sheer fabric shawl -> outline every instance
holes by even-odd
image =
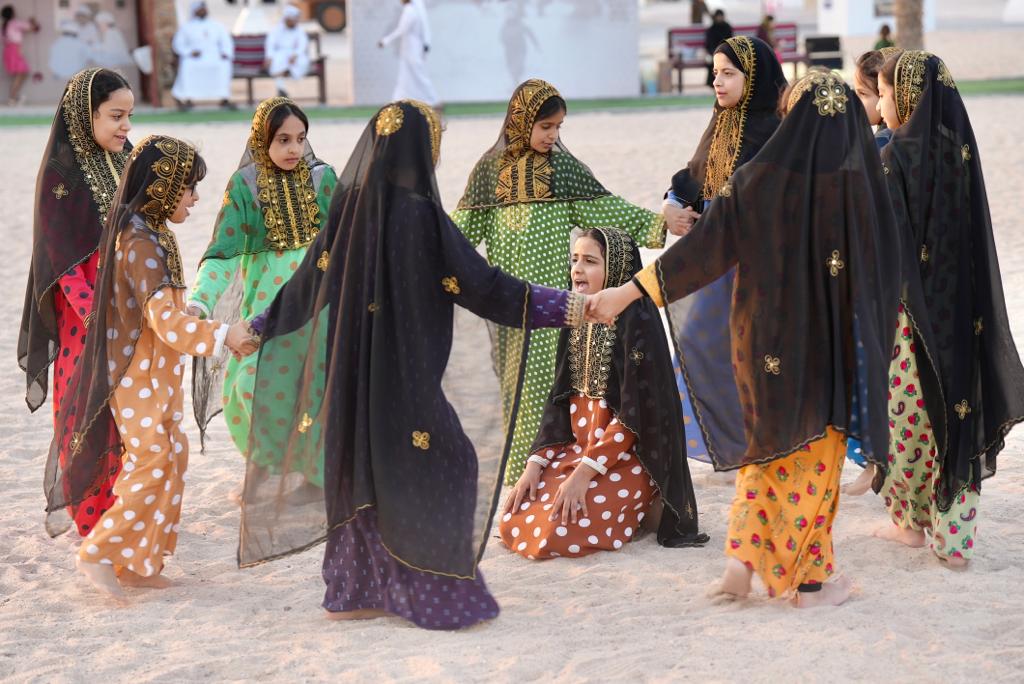
[[[165,226],[185,188],[196,157],[194,147],[165,136],[148,136],[132,151],[101,238],[100,274],[93,299],[97,333],[89,336],[60,408],[46,466],[44,485],[47,502],[47,530],[53,537],[65,531],[71,523],[67,510],[95,492],[98,486],[117,469],[124,448],[111,413],[109,401],[132,361],[138,339],[145,324],[144,312],[147,301],[164,287],[184,288],[176,236]]]
[[[903,122],[881,154],[897,219],[911,240],[936,344],[933,350],[942,382],[936,413],[942,412],[948,425],[945,460],[937,496],[939,508],[945,511],[964,488],[994,474],[1007,432],[1024,417],[1024,373],[1009,325],[979,153],[969,118],[952,76],[940,58],[923,51],[905,51],[897,57],[894,88],[899,119]]]
[[[518,86],[509,103],[502,129],[497,141],[479,160],[472,171],[458,209],[484,209],[492,207],[547,201],[585,200],[610,195],[585,165],[572,155],[559,139],[552,151],[546,154],[535,152],[530,145],[530,138],[540,107],[552,97],[561,96],[553,85],[538,79],[531,79]]]
[[[88,259],[98,248],[101,232],[117,188],[119,177],[131,148],[127,142],[123,153],[111,153],[100,147],[93,137],[91,92],[93,80],[103,69],[91,68],[75,74],[67,84],[51,127],[50,136],[36,180],[32,258],[17,349],[19,366],[26,372],[27,388],[26,401],[31,411],[35,411],[44,403],[48,393],[48,370],[58,351],[58,332],[53,298],[54,286],[61,277],[78,264]]]
[[[316,157],[307,138],[304,146],[303,157],[292,171],[284,171],[275,165],[268,155],[270,118],[278,108],[294,101],[285,97],[273,97],[261,102],[254,115],[248,140],[237,170],[230,182],[244,181],[255,200],[263,219],[262,225],[223,226],[223,210],[215,223],[212,239],[200,263],[208,259],[230,259],[240,255],[304,248],[316,237],[325,218],[321,214],[317,198],[317,189],[327,164]],[[231,352],[225,346],[220,355],[196,358],[193,365],[193,408],[203,444],[209,422],[223,410],[221,399],[227,363]],[[244,292],[242,271],[238,269],[232,282],[218,300],[209,317],[231,325],[238,321]],[[225,206],[232,201],[226,189],[224,199]]]
[[[394,558],[411,567],[441,575],[473,578],[491,521],[508,446],[497,377],[479,371],[491,361],[486,324],[455,305],[504,325],[522,328],[529,307],[529,286],[488,266],[445,214],[433,175],[442,133],[435,112],[423,103],[404,101],[385,106],[370,121],[340,178],[326,222],[294,276],[284,285],[264,317],[242,510],[239,564],[247,566],[298,551],[324,540],[329,530],[348,523],[361,508],[375,507],[381,539]],[[322,468],[324,489],[297,499],[296,461]],[[521,362],[516,374],[519,388],[528,337],[522,332],[517,340]],[[281,465],[271,472],[260,467],[263,450]],[[463,425],[457,414],[471,410],[477,418]]]
[[[828,425],[861,440],[866,459],[884,466],[887,452],[887,375],[902,281],[901,245],[870,127],[853,91],[834,74],[813,72],[794,85],[788,112],[774,135],[752,160],[738,169],[690,232],[676,243],[654,264],[664,302],[672,302],[706,285],[737,265],[737,276],[730,318],[734,370],[747,440],[745,452],[711,454],[716,469],[725,470],[781,458],[824,436]],[[853,410],[860,412],[863,435],[848,430]],[[858,368],[855,344],[863,344],[864,364]],[[866,401],[855,401],[855,389],[862,386]],[[670,324],[676,312],[668,307]]]
[[[650,299],[645,298],[629,306],[612,325],[594,324],[562,331],[559,341],[556,379],[542,417],[540,431],[530,450],[535,453],[548,446],[570,442],[573,436],[569,407],[572,396],[581,393],[591,398],[605,400],[620,422],[637,436],[636,455],[657,485],[665,507],[658,537],[660,543],[702,545],[708,538],[699,533],[697,506],[687,462],[679,394],[671,373],[672,361],[659,311]],[[602,228],[606,249],[605,287],[615,287],[629,281],[642,266],[638,245],[625,233],[615,228]]]

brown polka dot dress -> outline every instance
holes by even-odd
[[[122,459],[122,470],[114,486],[117,501],[101,518],[80,547],[79,556],[82,561],[113,565],[147,577],[161,573],[164,558],[175,550],[188,457],[188,441],[180,426],[183,415],[182,379],[189,356],[206,356],[219,351],[226,337],[227,326],[215,321],[205,321],[185,313],[184,290],[168,286],[156,291],[145,305],[145,320],[129,368],[114,391],[110,406],[125,449]]]
[[[500,538],[508,548],[529,559],[544,559],[562,556],[577,557],[604,550],[617,550],[632,539],[649,510],[657,491],[655,484],[635,454],[636,436],[618,420],[604,399],[592,399],[578,393],[571,399],[570,412],[574,441],[549,447],[536,454],[551,462],[542,472],[535,501],[524,500],[518,510],[503,515],[499,527]],[[558,488],[577,467],[591,468],[582,461],[586,457],[607,469],[607,473],[597,475],[591,480],[586,498],[587,516],[580,515],[575,523],[550,520]]]

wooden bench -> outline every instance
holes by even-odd
[[[668,59],[677,76],[677,92],[683,92],[683,70],[689,68],[699,68],[706,69],[708,54],[704,46],[705,33],[708,27],[701,25],[694,25],[686,27],[673,28],[668,31]],[[776,43],[776,49],[781,58],[781,63],[793,63],[794,79],[797,75],[798,65],[806,63],[806,55],[798,51],[798,32],[796,23],[780,23],[775,25],[774,32]],[[759,25],[738,25],[733,27],[734,36],[756,37]]]
[[[254,79],[271,78],[264,65],[266,34],[244,34],[233,36],[234,48],[233,71],[232,79],[245,79],[247,83],[248,106],[255,106],[253,83]],[[325,58],[321,53],[320,35],[315,32],[308,32],[312,52],[309,70],[306,76],[318,79],[318,100],[320,104],[326,104],[325,67]]]

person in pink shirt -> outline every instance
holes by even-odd
[[[29,73],[29,66],[22,53],[21,48],[24,34],[38,32],[40,27],[34,18],[27,20],[16,19],[13,5],[5,5],[0,12],[2,20],[3,50],[3,65],[5,70],[12,78],[10,89],[10,105],[22,104],[24,97],[21,93],[21,89]]]

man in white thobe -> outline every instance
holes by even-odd
[[[72,76],[90,64],[92,55],[88,46],[78,38],[79,25],[75,20],[62,20],[58,25],[59,37],[51,44],[49,54],[49,65],[51,73],[60,81],[67,81]]]
[[[306,32],[299,27],[300,11],[295,5],[286,5],[282,13],[282,21],[267,36],[265,43],[265,65],[270,76],[275,77],[275,84],[279,95],[287,96],[285,76],[299,80],[308,74],[310,62],[308,51],[309,40]]]
[[[233,52],[234,48],[231,36],[223,26],[208,18],[208,10],[204,0],[195,0],[191,6],[192,17],[174,35],[172,46],[179,59],[179,68],[172,92],[181,110],[191,109],[195,100],[217,100],[223,108],[232,110],[237,107],[230,102]]]
[[[77,38],[91,50],[99,43],[99,31],[93,19],[93,10],[87,5],[82,4],[75,9],[74,15],[74,19],[78,26],[78,31]]]
[[[398,73],[392,100],[412,99],[421,101],[435,108],[439,106],[440,100],[426,70],[425,57],[430,45],[430,29],[423,0],[402,0],[403,8],[396,28],[380,40],[379,44],[381,48],[400,39]]]

